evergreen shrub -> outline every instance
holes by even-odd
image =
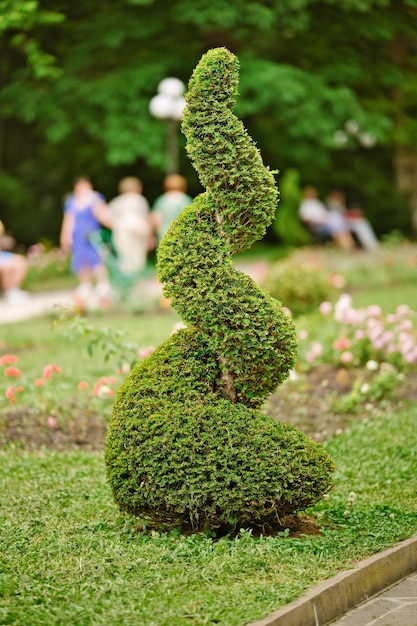
[[[289,309],[294,317],[310,312],[318,308],[322,302],[335,299],[338,290],[330,283],[326,272],[288,258],[270,265],[263,281],[263,286],[274,298],[278,299]]]
[[[311,245],[313,243],[311,234],[301,222],[299,216],[299,208],[303,198],[303,194],[301,184],[301,177],[299,171],[294,168],[289,168],[284,172],[280,178],[280,203],[279,210],[275,219],[272,224],[273,229],[283,243],[293,246]]]
[[[153,523],[197,529],[262,525],[279,525],[283,518],[316,502],[330,488],[333,463],[322,447],[292,427],[275,421],[260,410],[263,401],[289,373],[295,361],[296,343],[294,324],[279,302],[257,286],[251,278],[234,268],[231,257],[262,237],[275,215],[277,194],[273,173],[263,165],[260,153],[233,112],[238,84],[238,59],[225,48],[212,49],[202,57],[190,80],[183,123],[188,153],[206,189],[173,223],[161,243],[158,254],[158,270],[165,292],[188,326],[170,337],[132,371],[118,393],[109,427],[105,453],[108,479],[120,509],[145,518]]]

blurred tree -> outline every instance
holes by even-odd
[[[415,111],[417,84],[417,0],[211,0],[113,0],[86,0],[82,3],[58,0],[0,0],[0,36],[3,53],[0,62],[0,204],[3,217],[18,237],[28,243],[43,234],[56,238],[61,217],[62,198],[77,173],[89,174],[108,198],[114,194],[119,176],[138,173],[145,183],[145,192],[151,200],[159,194],[165,161],[164,125],[149,114],[148,104],[162,78],[173,75],[187,82],[197,59],[209,48],[223,45],[239,55],[241,66],[240,96],[237,111],[261,147],[265,161],[274,169],[298,168],[304,178],[323,188],[343,184],[369,208],[369,215],[382,231],[401,225],[406,229],[409,218],[392,187],[397,169],[398,188],[417,200],[416,164],[417,126]],[[189,179],[192,194],[200,191],[199,184],[182,150],[181,170]]]
[[[301,178],[299,171],[294,168],[288,168],[279,180],[280,200],[276,218],[272,225],[275,232],[284,243],[295,246],[311,244],[312,238],[309,232],[303,226],[299,218],[299,209],[303,195],[300,183]]]

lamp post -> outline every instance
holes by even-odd
[[[182,81],[174,77],[169,77],[162,80],[159,84],[157,89],[158,93],[151,100],[149,106],[151,114],[156,118],[164,120],[166,124],[167,142],[167,161],[166,168],[167,174],[178,173],[179,167],[178,132],[179,122],[182,117],[185,104],[184,93],[185,87]]]

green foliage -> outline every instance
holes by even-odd
[[[364,376],[360,376],[355,381],[350,392],[342,397],[336,398],[332,406],[332,410],[336,413],[353,413],[362,412],[365,403],[369,401],[378,401],[381,407],[382,401],[389,398],[393,394],[394,390],[400,386],[402,378],[400,373],[386,363],[374,377],[367,376],[366,379],[370,382],[364,382]]]
[[[282,517],[315,503],[331,486],[332,461],[320,446],[293,428],[279,424],[256,409],[288,374],[294,363],[296,350],[294,325],[279,303],[257,287],[254,281],[234,268],[231,257],[262,237],[275,214],[277,195],[273,175],[263,164],[258,150],[233,112],[238,84],[238,60],[226,48],[216,48],[203,55],[190,80],[183,127],[187,140],[187,150],[206,190],[173,223],[159,246],[158,272],[165,292],[188,326],[171,337],[133,371],[120,390],[116,401],[107,439],[106,452],[107,474],[117,503],[121,509],[159,523],[190,526],[195,529],[242,525],[279,525]]]
[[[41,287],[44,291],[48,283],[56,284],[62,282],[65,284],[65,279],[69,278],[72,274],[70,270],[68,255],[61,250],[53,247],[48,249],[48,243],[40,244],[31,248],[28,255],[28,268],[24,283],[24,289],[31,289],[34,287]]]
[[[55,57],[45,51],[39,41],[33,35],[33,31],[58,24],[64,20],[64,15],[57,12],[47,11],[39,7],[38,0],[0,0],[0,35],[11,32],[10,44],[14,49],[18,50],[25,59],[34,78],[38,80],[54,78],[60,75],[60,71],[55,64]]]
[[[287,2],[260,0],[175,1],[136,0],[114,3],[91,0],[81,3],[62,0],[58,6],[27,0],[2,0],[0,26],[4,54],[0,66],[0,113],[4,117],[2,167],[29,192],[30,202],[6,196],[4,206],[8,215],[15,211],[29,219],[16,219],[13,233],[20,240],[30,239],[29,222],[36,241],[38,212],[31,209],[40,205],[47,215],[40,234],[58,239],[57,221],[61,216],[62,198],[68,191],[70,181],[81,172],[90,175],[108,198],[116,192],[118,179],[127,173],[138,174],[145,180],[145,192],[152,200],[159,194],[165,159],[165,124],[150,117],[148,106],[160,80],[167,76],[188,77],[196,58],[212,45],[225,45],[239,53],[243,68],[240,87],[242,100],[237,111],[261,146],[267,163],[296,168],[318,187],[328,185],[342,187],[361,199],[365,209],[381,233],[398,226],[410,230],[409,205],[394,192],[393,162],[398,146],[417,146],[417,128],[414,104],[416,100],[415,9],[411,2],[308,0]],[[346,133],[346,121],[354,119],[362,131],[378,140],[375,148],[363,149],[358,137]],[[189,179],[192,196],[201,190],[181,150],[181,168]],[[344,134],[347,143],[340,148],[334,139],[337,132]]]
[[[327,273],[309,265],[297,262],[290,258],[270,265],[263,283],[264,288],[275,298],[280,300],[291,312],[293,316],[299,316],[318,308],[322,302],[334,299],[337,290],[330,284]]]
[[[285,171],[280,180],[280,203],[279,210],[275,219],[272,225],[275,232],[284,243],[295,246],[302,245],[306,245],[312,242],[312,238],[307,229],[303,227],[300,221],[298,213],[302,198],[302,191],[300,181],[300,172],[294,168],[290,168]]]

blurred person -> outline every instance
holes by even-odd
[[[168,229],[171,222],[175,220],[184,208],[192,203],[192,198],[186,193],[187,189],[186,179],[182,176],[178,174],[171,174],[164,178],[164,193],[156,199],[153,205],[152,217],[153,223],[158,235],[158,242],[160,242]]]
[[[299,215],[300,219],[313,234],[324,235],[330,237],[335,243],[339,247],[344,250],[352,250],[355,246],[355,242],[348,228],[344,217],[339,211],[329,210],[323,202],[319,200],[317,191],[313,186],[308,186],[303,189],[303,197],[299,209]]]
[[[111,290],[106,269],[98,252],[90,239],[92,233],[99,230],[104,226],[111,229],[111,217],[102,194],[94,190],[90,180],[85,177],[80,177],[75,180],[72,194],[66,200],[64,204],[64,215],[61,230],[60,239],[61,247],[66,251],[71,253],[71,270],[77,275],[79,284],[75,292],[76,303],[83,307],[91,303],[96,299],[102,304],[109,303],[111,296]]]
[[[11,304],[20,304],[26,302],[29,298],[29,294],[21,289],[24,280],[27,272],[28,266],[27,259],[22,255],[16,254],[11,251],[15,243],[14,239],[5,233],[4,223],[0,221],[0,282],[5,301]]]
[[[147,200],[142,194],[142,183],[137,177],[126,177],[119,182],[119,191],[120,195],[113,199],[108,205],[112,220],[112,240],[118,259],[120,270],[125,273],[139,272],[145,268],[148,251],[152,245],[152,229],[149,217],[149,204]]]
[[[362,248],[366,250],[376,250],[379,244],[374,231],[370,223],[365,217],[359,203],[353,204],[349,209],[346,207],[345,194],[341,191],[336,189],[331,191],[326,200],[326,205],[330,211],[336,211],[343,215],[348,228]]]

